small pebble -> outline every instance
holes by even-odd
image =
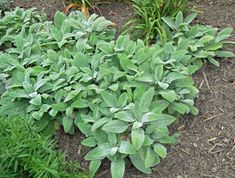
[[[229,142],[229,138],[228,140],[227,138],[223,140],[225,142],[223,143],[228,143]]]
[[[216,171],[217,173],[217,169],[216,168],[212,168],[211,171],[215,173]]]
[[[195,148],[199,146],[195,143],[193,143],[193,145]]]

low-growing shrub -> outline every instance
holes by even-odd
[[[129,36],[120,36],[114,41],[114,31],[107,27],[113,23],[95,15],[87,18],[80,13],[71,13],[68,17],[61,13],[57,12],[53,23],[49,21],[35,23],[29,27],[23,24],[21,30],[14,34],[5,34],[0,41],[2,45],[6,47],[5,51],[0,53],[0,68],[1,78],[5,92],[0,100],[0,114],[6,116],[11,115],[29,115],[41,132],[48,134],[53,134],[58,124],[62,125],[66,133],[73,133],[76,126],[87,137],[81,144],[93,148],[84,158],[91,161],[89,170],[93,176],[104,158],[108,158],[111,162],[111,171],[114,178],[123,176],[125,169],[125,159],[130,159],[136,168],[145,173],[151,173],[151,167],[160,163],[160,158],[164,159],[167,154],[166,145],[176,144],[178,133],[170,134],[168,126],[175,122],[181,115],[190,113],[195,115],[199,112],[194,106],[194,100],[198,93],[191,76],[196,71],[206,62],[209,55],[214,57],[227,53],[227,57],[232,57],[232,53],[218,51],[223,45],[222,41],[230,36],[231,30],[226,29],[218,33],[215,28],[204,26],[190,26],[189,22],[193,20],[194,14],[184,20],[180,12],[177,16],[176,21],[165,19],[169,26],[179,24],[173,32],[167,33],[173,37],[166,43],[161,43],[147,47],[142,40],[131,41]],[[217,64],[212,57],[207,60],[213,63]],[[218,48],[212,47],[214,43],[219,44]]]
[[[78,168],[73,170],[70,169],[71,163],[65,161],[64,155],[63,155],[55,150],[54,145],[51,140],[47,137],[39,135],[37,130],[31,121],[25,119],[19,118],[0,118],[0,141],[1,145],[0,150],[0,178],[26,177],[30,177],[39,178],[44,177],[48,178],[61,177],[66,178],[75,177],[80,178],[84,177],[78,172]]]

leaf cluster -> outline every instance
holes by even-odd
[[[194,105],[194,100],[198,93],[191,75],[198,70],[210,55],[214,57],[227,53],[227,58],[233,55],[228,52],[218,52],[223,45],[222,41],[230,36],[231,30],[226,29],[218,33],[214,28],[205,26],[191,27],[188,22],[195,16],[189,16],[185,20],[179,12],[176,19],[163,19],[172,30],[167,35],[172,36],[169,42],[157,44],[147,47],[142,40],[132,41],[129,36],[120,36],[114,41],[114,31],[107,26],[113,24],[102,17],[94,15],[86,19],[83,14],[74,12],[67,16],[57,11],[53,22],[48,21],[35,23],[29,27],[24,25],[16,34],[5,34],[0,43],[7,48],[0,55],[0,70],[4,93],[0,101],[0,115],[29,115],[41,132],[48,134],[53,134],[58,124],[63,126],[65,132],[72,134],[76,127],[87,137],[81,144],[92,148],[84,158],[90,161],[90,175],[94,175],[104,158],[108,158],[111,162],[111,171],[114,178],[123,177],[125,169],[125,159],[130,159],[136,168],[145,173],[152,173],[150,168],[160,163],[160,159],[164,159],[167,154],[166,145],[171,145],[177,143],[178,133],[170,134],[168,127],[173,123],[183,114],[199,114]],[[216,38],[220,48],[208,48]],[[200,55],[205,51],[209,55]],[[188,26],[187,31],[183,26]]]
[[[14,36],[20,32],[22,30],[23,26],[27,34],[31,25],[35,24],[33,23],[38,23],[46,20],[46,16],[44,15],[40,15],[36,10],[36,8],[33,8],[25,10],[22,9],[17,7],[14,11],[9,11],[5,12],[5,15],[1,18],[0,19],[0,40],[1,38],[0,47],[1,47],[4,42],[5,47],[12,47],[6,42],[9,41],[14,40]]]
[[[219,62],[215,58],[222,57],[227,58],[234,57],[234,53],[227,51],[223,51],[224,44],[234,44],[234,42],[226,40],[231,37],[231,34],[233,30],[232,28],[226,28],[219,31],[219,29],[208,25],[204,26],[204,25],[197,24],[193,26],[189,24],[194,20],[197,15],[198,14],[194,13],[184,18],[182,12],[179,12],[176,16],[176,18],[163,17],[162,19],[166,25],[165,25],[164,29],[166,36],[164,39],[160,39],[161,43],[165,43],[170,40],[173,44],[177,45],[182,49],[186,49],[190,55],[190,61],[184,60],[183,64],[186,65],[190,63],[193,65],[189,66],[191,70],[191,74],[198,70],[203,64],[201,59],[205,59],[214,65],[219,66]],[[169,40],[163,40],[167,38]]]

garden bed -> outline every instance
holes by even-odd
[[[159,165],[154,168],[154,173],[148,177],[188,177],[192,178],[205,177],[235,177],[235,60],[220,59],[221,68],[218,68],[207,63],[194,77],[200,92],[196,103],[200,113],[197,117],[184,116],[180,123],[176,125],[174,129],[178,129],[181,134],[180,144],[174,147],[169,148],[169,153],[166,159],[162,161]],[[235,28],[235,3],[230,0],[216,1],[201,0],[192,4],[197,10],[201,12],[197,20],[200,24],[209,24],[218,27],[231,27]],[[89,163],[83,160],[84,155],[88,150],[80,146],[80,142],[83,140],[83,136],[78,132],[74,135],[65,135],[62,131],[57,134],[56,139],[58,143],[58,148],[66,151],[69,159],[78,161],[86,169]],[[129,6],[121,3],[108,4],[99,7],[101,14],[115,23],[119,31],[124,23],[128,20],[131,15]],[[12,5],[26,8],[35,7],[47,13],[51,19],[54,15],[55,11],[64,9],[62,1],[50,0],[16,0]],[[146,177],[146,175],[139,173],[134,167],[127,165],[125,177]],[[97,177],[110,177],[109,166],[109,162],[104,162],[102,168],[97,175]],[[235,48],[233,45],[229,50],[235,53]]]

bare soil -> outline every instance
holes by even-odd
[[[138,178],[152,177],[171,178],[175,177],[180,178],[235,178],[235,59],[219,59],[221,64],[220,69],[207,63],[194,77],[200,93],[196,102],[200,113],[197,117],[188,116],[184,116],[178,125],[173,126],[181,133],[180,143],[176,146],[169,148],[168,153],[168,157],[155,167],[152,175],[143,175],[131,166],[127,166],[125,178]],[[196,0],[191,3],[196,10],[200,12],[197,23],[212,25],[219,28],[226,27],[231,27],[235,28],[235,0]],[[76,161],[86,170],[89,163],[81,159],[88,150],[80,145],[83,136],[78,132],[74,135],[65,135],[61,130],[56,137],[59,148],[67,152],[67,158]],[[123,25],[132,15],[129,6],[121,3],[114,3],[106,5],[99,6],[100,12],[108,19],[117,24],[118,34]],[[60,10],[64,9],[62,1],[58,0],[15,0],[13,5],[27,8],[31,7],[35,7],[47,13],[51,19],[56,10]],[[105,161],[97,177],[111,177],[109,170],[109,162]],[[227,48],[235,53],[235,45]]]
[[[13,0],[12,5],[12,7],[20,7],[25,8],[25,9],[34,7],[38,9],[39,12],[43,12],[47,14],[48,18],[51,19],[53,18],[56,11],[62,11],[64,8],[64,0]]]

